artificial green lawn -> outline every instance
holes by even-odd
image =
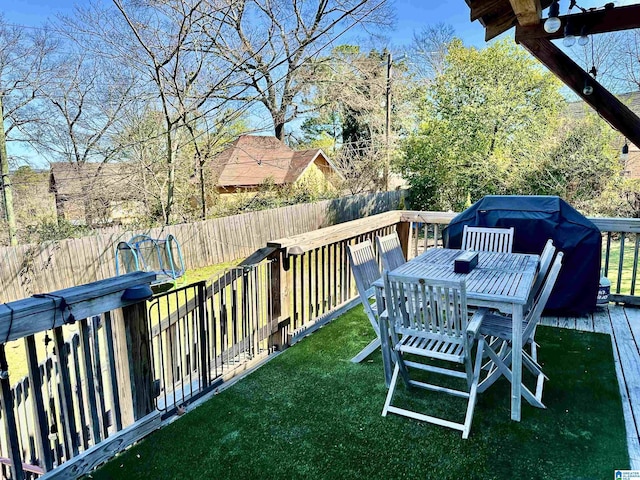
[[[358,479],[432,478],[437,479],[591,479],[612,478],[614,469],[629,469],[623,417],[609,336],[543,327],[538,330],[539,356],[550,379],[546,384],[544,399],[547,410],[537,410],[524,403],[521,423],[510,421],[509,386],[503,379],[478,398],[470,440],[462,440],[459,432],[393,415],[384,418],[380,414],[386,393],[379,350],[361,364],[353,364],[348,360],[371,340],[372,330],[361,308],[356,308],[278,356],[254,373],[165,428],[157,432],[92,474],[93,479],[255,479]],[[451,396],[417,390],[423,409],[450,405]],[[403,387],[399,393],[399,402],[406,393]]]

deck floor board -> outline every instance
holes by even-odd
[[[610,334],[613,350],[615,367],[622,400],[623,412],[625,420],[631,469],[640,470],[640,308],[610,304],[606,307],[599,307],[591,314],[578,317],[552,316],[543,316],[540,324],[546,326],[574,329],[584,331]]]
[[[600,307],[591,315],[592,321],[588,321],[589,317],[581,318],[576,318],[575,329],[610,334],[613,348],[614,360],[622,401],[623,412],[625,420],[627,433],[627,439],[631,468],[635,470],[640,469],[640,325],[640,309],[610,304],[607,308]]]

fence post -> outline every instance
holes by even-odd
[[[402,222],[402,221],[396,224],[396,229],[399,239],[404,256],[407,260],[409,258],[410,236],[410,222]]]
[[[113,331],[118,354],[116,360],[119,374],[118,383],[122,394],[121,405],[123,420],[126,424],[131,423],[145,416],[153,411],[154,407],[151,347],[148,330],[148,317],[146,301],[142,301],[133,305],[121,308],[122,316],[116,315]]]
[[[271,316],[270,320],[271,332],[269,339],[269,346],[279,350],[287,347],[288,339],[287,332],[290,322],[290,301],[291,285],[288,261],[285,257],[284,250],[279,249],[269,255],[270,264],[271,296]]]

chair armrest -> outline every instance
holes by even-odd
[[[466,332],[469,337],[475,338],[478,336],[484,315],[489,311],[485,308],[479,308],[474,314],[467,326]]]

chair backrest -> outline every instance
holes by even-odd
[[[525,317],[525,323],[526,325],[523,337],[528,338],[537,325],[558,277],[562,264],[563,252],[558,252],[543,285],[542,290],[535,300],[534,304]]]
[[[514,228],[473,227],[465,225],[463,230],[462,245],[462,250],[482,251],[489,252],[511,253],[513,244]]]
[[[537,297],[540,292],[541,287],[547,275],[557,248],[553,244],[552,239],[548,239],[540,257],[540,266],[530,297],[530,301]]]
[[[385,270],[392,271],[406,262],[402,249],[399,238],[396,232],[394,232],[388,235],[376,237],[377,247],[378,245],[378,251],[381,257],[383,268]]]
[[[380,270],[372,246],[371,241],[367,240],[356,245],[348,245],[347,252],[353,275],[355,279],[357,289],[363,304],[368,314],[370,309],[368,299],[372,296],[373,292],[372,283],[376,280],[380,278]]]
[[[440,340],[463,344],[465,339],[467,325],[469,320],[467,310],[466,287],[464,280],[420,279],[399,275],[385,271],[384,275],[386,304],[390,327],[397,334],[407,334],[425,338]]]

